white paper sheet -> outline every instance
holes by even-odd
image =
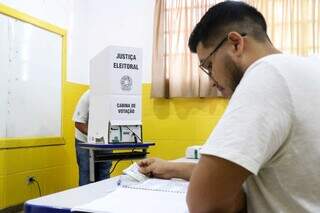
[[[170,183],[170,180],[163,180],[159,181],[154,179],[150,179],[144,183],[134,186],[136,188],[119,187],[113,192],[104,197],[83,205],[73,208],[72,211],[81,211],[103,213],[151,213],[187,213],[188,209],[186,203],[186,194],[187,182],[181,182],[177,185],[174,181]],[[159,187],[161,185],[166,188],[159,189]]]

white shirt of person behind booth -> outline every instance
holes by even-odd
[[[282,54],[275,54],[260,59],[253,63],[248,69],[233,95],[223,116],[201,150],[201,154],[212,155],[226,159],[245,168],[254,174],[248,178],[245,184],[248,212],[268,213],[273,212],[288,212],[292,213],[311,212],[320,212],[320,163],[320,97],[320,61],[313,58],[305,58]]]
[[[85,91],[78,101],[73,117],[73,121],[76,122],[88,124],[89,118],[89,112],[90,90]],[[75,129],[75,138],[80,141],[86,143],[87,141],[87,135],[84,134],[76,128]]]

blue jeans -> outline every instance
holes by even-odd
[[[75,138],[75,146],[76,150],[77,162],[79,170],[79,186],[85,185],[90,183],[89,164],[89,150],[81,148],[78,144],[79,143],[83,143]],[[112,161],[107,161],[105,162],[96,162],[95,165],[95,181],[99,181],[110,177],[109,172],[112,165]],[[98,152],[103,152],[101,151],[95,151],[95,153]]]

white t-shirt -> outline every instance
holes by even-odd
[[[320,212],[320,97],[320,60],[305,58],[283,54],[275,54],[260,59],[252,64],[248,69],[233,95],[223,116],[201,150],[201,154],[214,155],[229,160],[245,168],[253,173],[245,183],[245,188],[247,199],[248,212],[262,213],[279,212],[289,213],[314,212]]]
[[[76,122],[88,124],[89,114],[89,90],[84,93],[83,94],[79,100],[74,113],[73,117],[73,121]],[[80,131],[76,128],[75,129],[75,138],[83,142],[87,142],[87,136]]]

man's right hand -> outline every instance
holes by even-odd
[[[168,179],[173,178],[171,167],[172,162],[168,162],[168,161],[157,158],[147,158],[149,159],[145,159],[138,162],[139,167],[140,167],[139,171],[144,174],[150,177],[155,177],[164,179]]]

